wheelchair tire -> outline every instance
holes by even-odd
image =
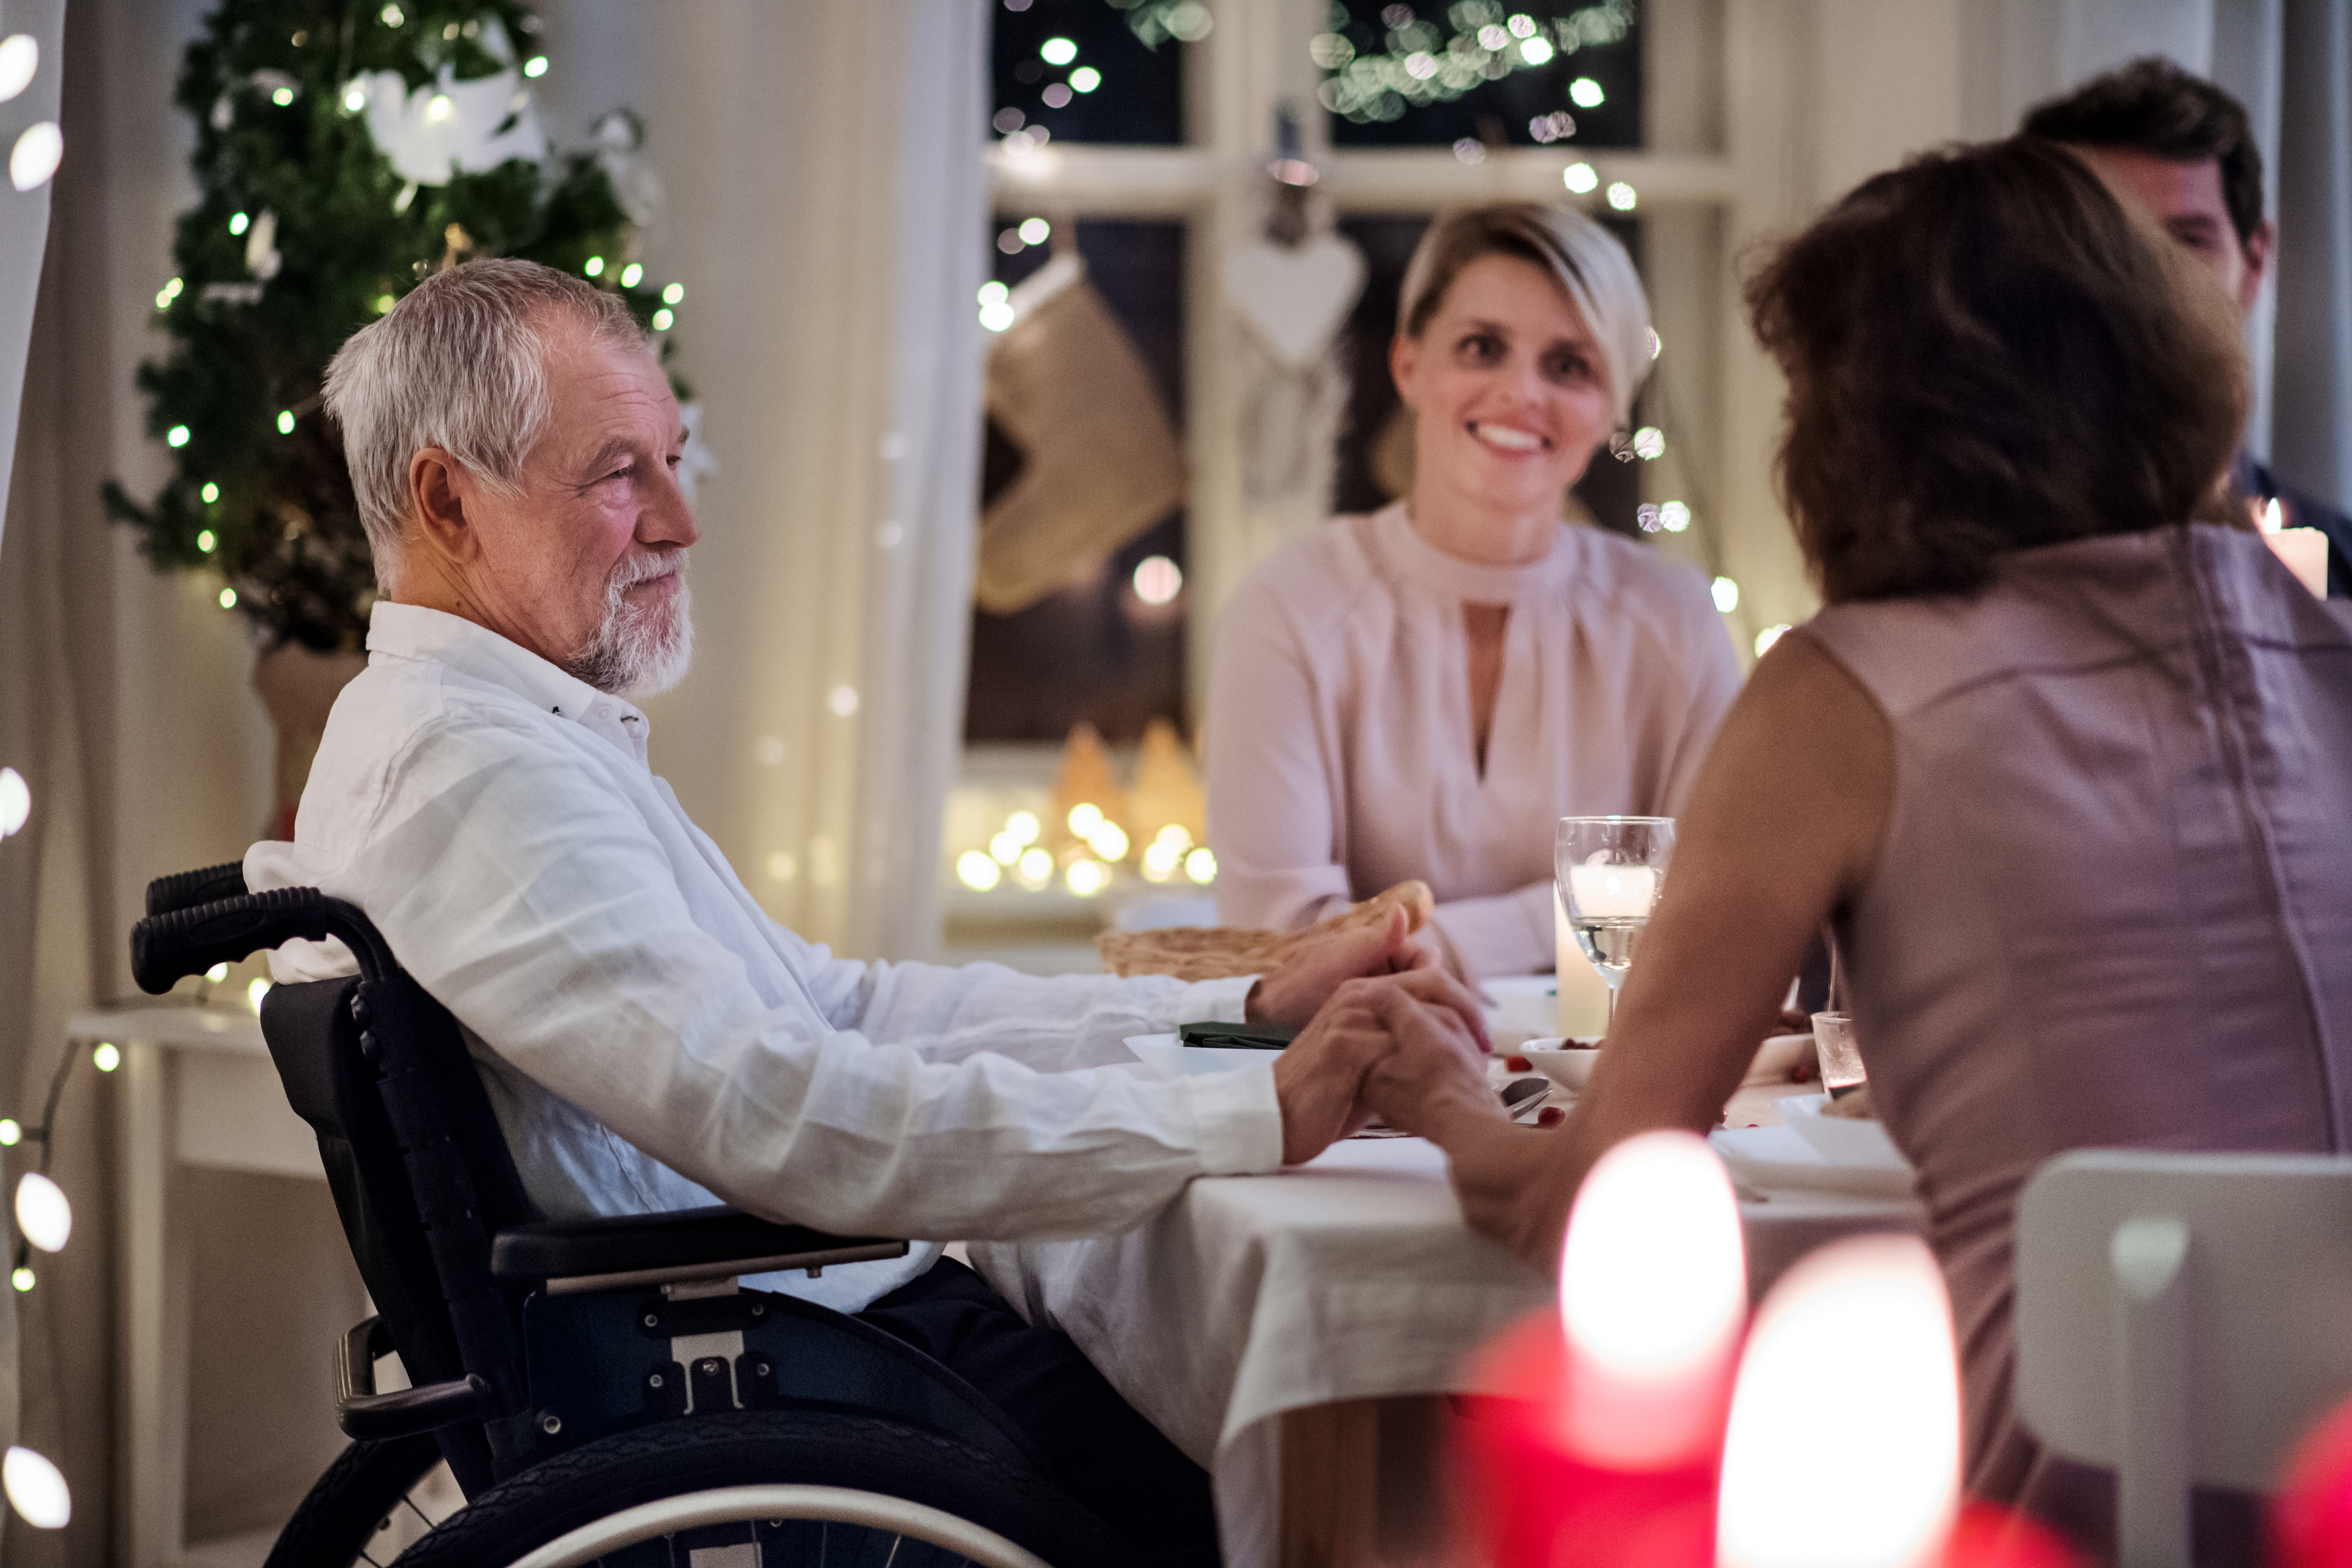
[[[550,1458],[484,1492],[397,1558],[397,1568],[505,1568],[576,1530],[599,1544],[596,1555],[566,1555],[565,1562],[593,1563],[682,1527],[623,1523],[613,1516],[669,1502],[674,1514],[705,1494],[711,1506],[693,1522],[767,1521],[775,1510],[757,1504],[755,1493],[775,1494],[787,1486],[863,1494],[886,1509],[894,1502],[938,1511],[974,1525],[1055,1568],[1093,1568],[1131,1562],[1136,1552],[1106,1525],[1046,1481],[951,1439],[877,1415],[804,1409],[730,1413],[683,1419],[618,1434]],[[902,1523],[907,1539],[950,1548],[954,1543]],[[941,1560],[926,1551],[896,1556],[899,1568],[915,1560]],[[964,1548],[948,1561],[991,1561]],[[736,1489],[744,1501],[733,1509],[721,1494]],[[763,1564],[789,1557],[763,1548]],[[641,1550],[613,1561],[636,1563],[646,1556]],[[591,1527],[612,1521],[608,1539]],[[994,1560],[1009,1563],[1024,1560],[1009,1553]]]
[[[385,1521],[400,1509],[416,1485],[441,1461],[442,1456],[431,1435],[405,1438],[352,1442],[312,1487],[276,1542],[264,1568],[349,1568],[363,1561],[362,1553]]]

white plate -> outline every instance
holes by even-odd
[[[1134,1055],[1164,1079],[1205,1075],[1270,1064],[1280,1053],[1265,1049],[1182,1046],[1180,1036],[1172,1033],[1126,1037],[1124,1042]]]
[[[1829,1097],[1817,1093],[1780,1098],[1772,1103],[1785,1124],[1804,1139],[1823,1160],[1834,1165],[1908,1172],[1908,1165],[1877,1121],[1826,1117],[1822,1112]]]
[[[1908,1169],[1833,1163],[1826,1159],[1793,1128],[1785,1125],[1716,1129],[1708,1142],[1738,1180],[1761,1190],[1798,1188],[1869,1196],[1899,1197],[1910,1195],[1913,1179]]]

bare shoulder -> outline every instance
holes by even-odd
[[[1781,637],[1758,663],[1726,719],[1693,792],[1686,817],[1710,823],[1738,841],[1801,843],[1831,856],[1843,869],[1850,888],[1874,866],[1894,798],[1895,752],[1892,726],[1874,698],[1838,658],[1801,629]]]

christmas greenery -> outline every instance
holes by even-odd
[[[467,169],[461,157],[441,184],[406,179],[371,132],[371,101],[444,132],[460,96],[477,112],[486,79],[508,78],[502,122],[472,130],[477,148],[511,132],[531,113],[528,83],[549,68],[534,43],[539,20],[515,0],[224,0],[185,57],[175,101],[196,119],[196,205],[181,218],[173,251],[178,272],[157,294],[158,322],[173,341],[167,356],[142,366],[151,433],[172,448],[173,476],[144,508],[110,482],[105,490],[109,514],[133,526],[157,568],[216,570],[226,581],[220,600],[253,618],[273,646],[295,640],[320,651],[359,649],[376,585],[339,437],[320,405],[323,368],[343,341],[435,269],[487,255],[520,256],[586,277],[623,296],[642,322],[667,330],[672,314],[630,258],[636,226],[596,153]],[[636,137],[631,119],[616,129],[625,153]]]

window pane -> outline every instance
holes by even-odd
[[[1641,145],[1641,33],[1633,0],[1423,0],[1416,5],[1370,0],[1330,0],[1328,29],[1310,46],[1328,74],[1319,91],[1337,146],[1453,145],[1472,160],[1483,146],[1556,144],[1619,149]]]
[[[1429,221],[1427,215],[1348,217],[1337,227],[1361,248],[1367,263],[1367,285],[1346,326],[1342,351],[1351,381],[1350,399],[1335,455],[1334,510],[1343,514],[1375,510],[1394,500],[1404,458],[1393,424],[1402,413],[1388,364],[1388,346],[1395,331],[1398,292],[1411,256]],[[1638,536],[1636,513],[1640,501],[1640,462],[1617,462],[1605,450],[1596,455],[1572,493],[1596,523],[1612,531]],[[1643,257],[1639,225],[1632,221],[1603,218],[1604,225],[1625,245],[1639,269]],[[1636,399],[1635,424],[1643,421],[1643,400]]]
[[[1076,722],[1089,721],[1113,744],[1137,741],[1150,718],[1162,715],[1181,724],[1186,611],[1184,514],[1180,508],[1118,549],[1092,574],[1013,615],[974,611],[964,739],[970,742],[1062,742]],[[1183,408],[1183,225],[1178,222],[1085,222],[1076,225],[1074,241],[1109,312],[1130,339],[1181,437]],[[1055,241],[1021,242],[1019,226],[1034,214],[998,213],[992,226],[997,281],[1015,286],[1046,263]],[[992,419],[983,481],[983,508],[1013,482],[1030,458]],[[1058,437],[1049,429],[1039,433],[1035,445]]]
[[[993,128],[997,134],[1078,142],[1137,144],[1177,144],[1182,142],[1181,72],[1184,40],[1206,36],[1210,13],[1195,0],[996,0],[992,44]]]

